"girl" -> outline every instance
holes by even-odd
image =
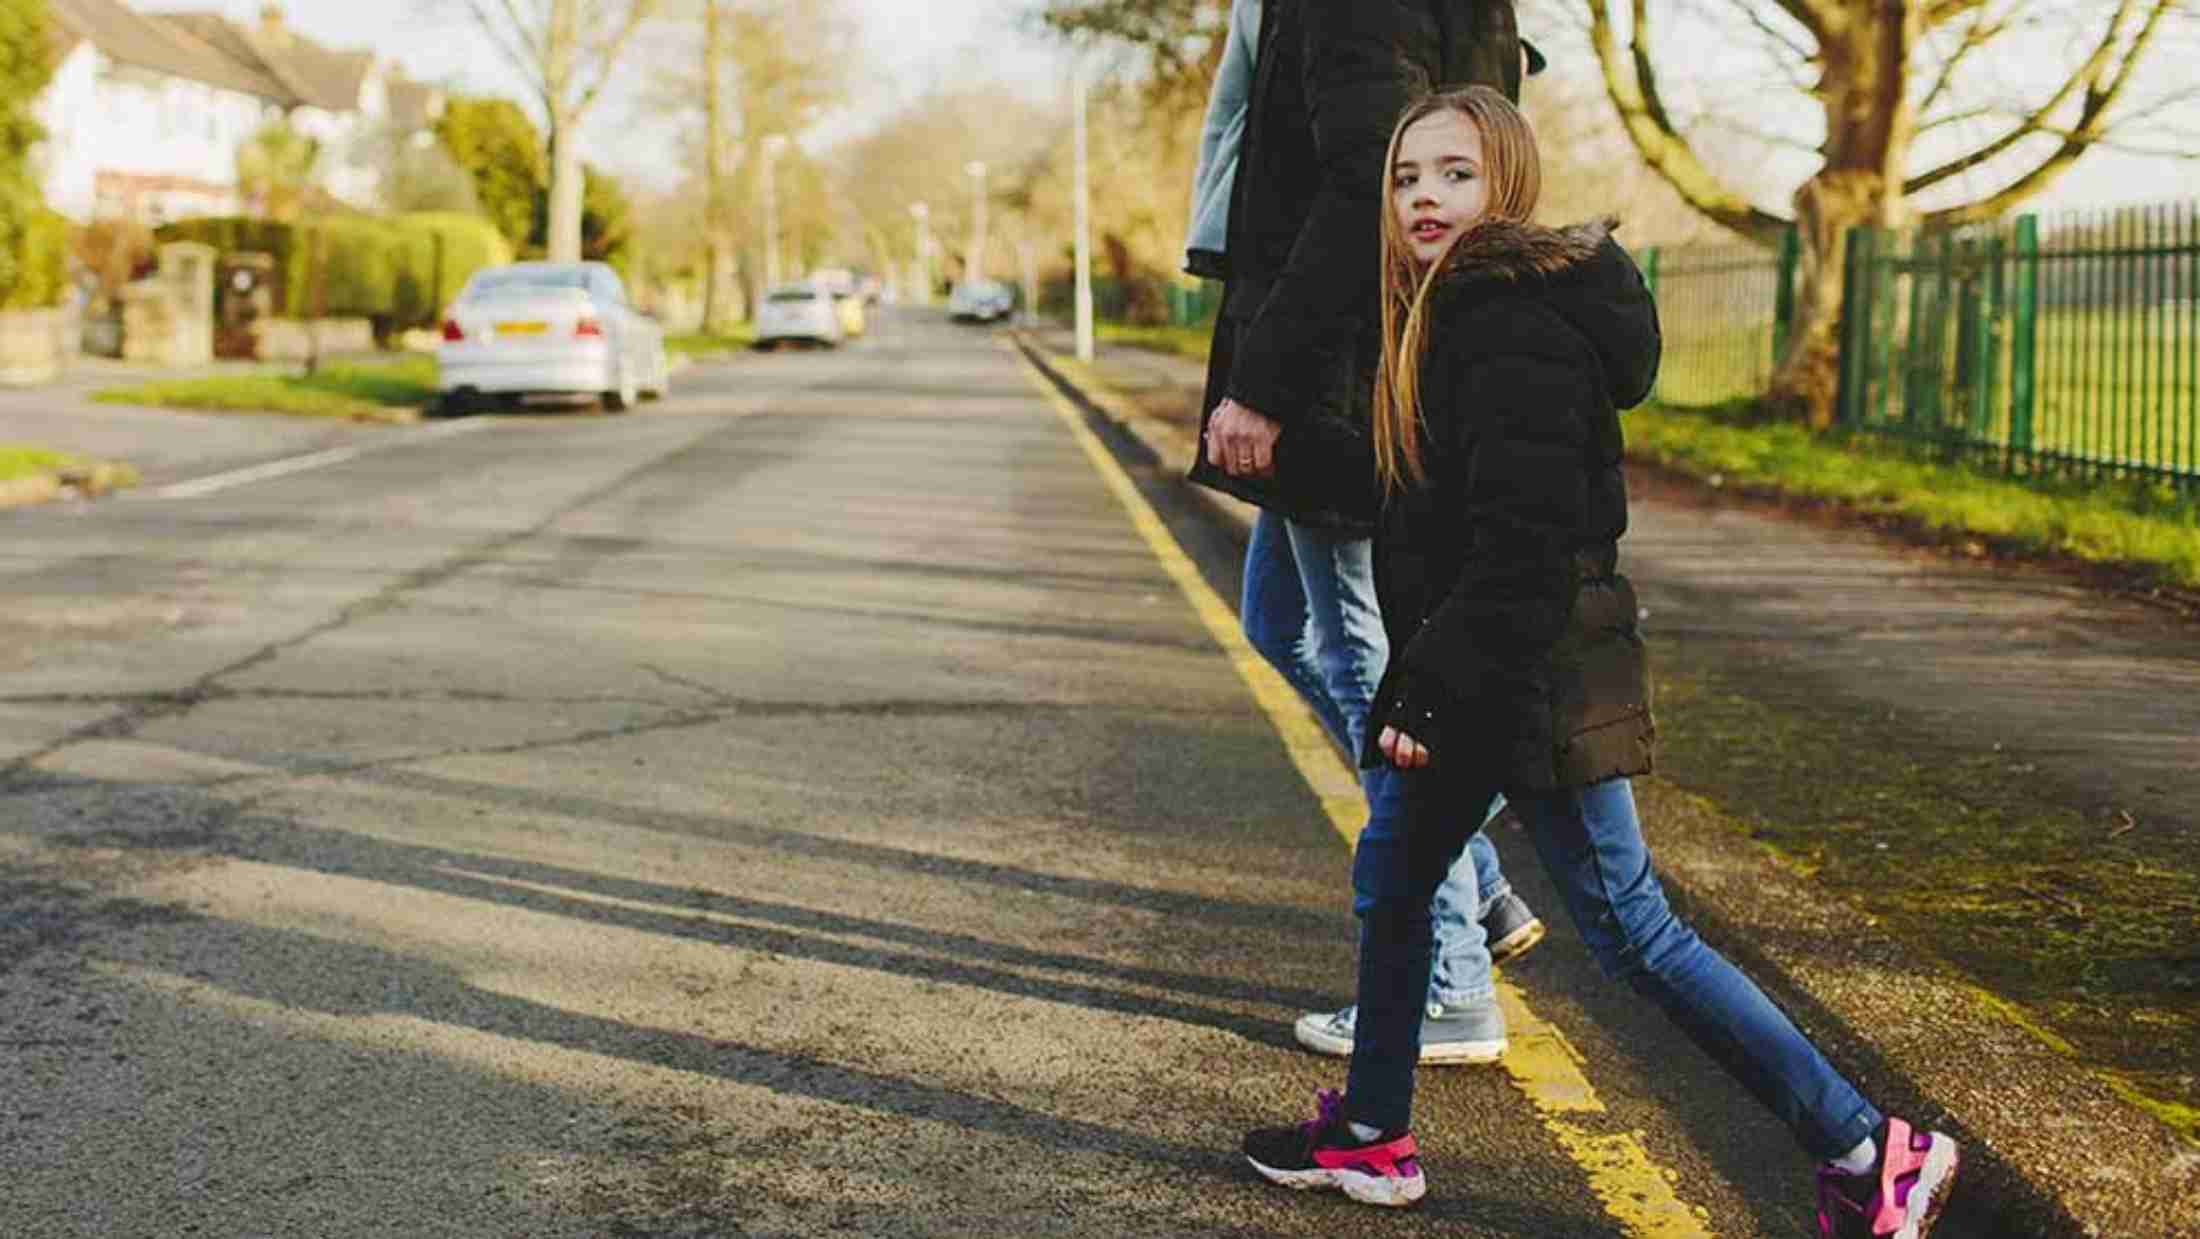
[[[1324,1091],[1313,1122],[1251,1132],[1243,1150],[1262,1176],[1292,1187],[1335,1187],[1368,1204],[1408,1205],[1426,1191],[1409,1128],[1415,1057],[1430,966],[1432,893],[1491,798],[1502,792],[1525,820],[1539,856],[1601,968],[1650,999],[1789,1128],[1817,1159],[1821,1235],[1922,1237],[1932,1224],[1958,1165],[1956,1143],[1876,1110],[1748,979],[1673,916],[1653,875],[1626,778],[1649,771],[1654,733],[1634,589],[1615,567],[1627,513],[1617,412],[1648,395],[1660,350],[1656,312],[1638,272],[1601,223],[1554,230],[1531,224],[1541,174],[1527,122],[1497,91],[1474,87],[1431,97],[1407,110],[1390,141],[1390,209],[1383,214],[1383,337],[1371,428],[1384,507],[1374,546],[1378,598],[1394,655],[1378,692],[1363,764],[1396,766],[1406,806],[1392,831],[1363,833],[1354,861],[1355,905],[1362,909],[1358,1031],[1344,1094]]]

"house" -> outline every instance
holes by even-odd
[[[48,131],[42,166],[47,204],[76,220],[122,215],[153,225],[188,216],[250,212],[235,182],[236,153],[264,125],[282,118],[323,144],[323,186],[339,199],[371,206],[378,182],[374,167],[353,157],[366,145],[393,131],[401,137],[426,131],[442,109],[440,92],[414,82],[371,52],[330,50],[287,28],[280,4],[267,4],[257,24],[238,23],[216,13],[140,13],[118,0],[48,0],[57,30],[56,71],[38,112]]]

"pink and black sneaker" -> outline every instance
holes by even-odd
[[[1956,1142],[1942,1133],[1917,1131],[1900,1118],[1888,1118],[1876,1135],[1880,1150],[1878,1167],[1866,1174],[1850,1174],[1830,1166],[1819,1169],[1817,1177],[1819,1231],[1822,1239],[1923,1239],[1937,1220],[1961,1160]]]
[[[1369,1142],[1358,1141],[1341,1111],[1342,1094],[1325,1089],[1317,1095],[1318,1113],[1313,1120],[1292,1126],[1255,1129],[1243,1141],[1243,1151],[1255,1170],[1272,1182],[1297,1189],[1338,1188],[1354,1201],[1390,1207],[1407,1206],[1420,1199],[1427,1189],[1412,1135],[1404,1131],[1386,1132]]]

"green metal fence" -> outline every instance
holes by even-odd
[[[1792,228],[1776,250],[1747,244],[1644,249],[1637,259],[1658,303],[1664,350],[1654,397],[1665,404],[1688,406],[1716,404],[1763,393],[1781,348],[1791,303],[1797,248]]]
[[[1921,235],[1860,230],[1849,241],[1840,418],[1850,426],[1930,441],[1981,456],[2012,472],[2147,477],[2200,486],[2200,202],[2046,216],[2026,215],[1971,229]]]

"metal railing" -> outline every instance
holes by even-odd
[[[1965,229],[1931,232],[1857,230],[1847,243],[1838,419],[1845,426],[1939,445],[2015,474],[2141,477],[2200,487],[2200,201],[2045,215],[2028,214]],[[1644,250],[1639,259],[1659,301],[1666,351],[1656,396],[1668,404],[1701,405],[1760,395],[1771,375],[1792,317],[1797,246],[1791,229],[1776,250],[1746,246]]]
[[[2140,477],[2200,485],[2200,347],[2200,203],[2180,203],[2014,219],[1947,233],[1908,236],[1868,230],[1851,237],[1840,415],[1846,424],[1938,443],[1981,456],[2013,473]]]

